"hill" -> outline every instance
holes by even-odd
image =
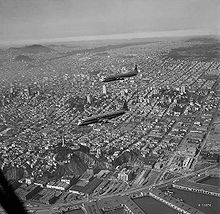
[[[209,43],[206,39],[204,43],[194,44],[190,44],[189,46],[185,47],[180,47],[172,49],[171,50],[167,55],[169,57],[175,60],[179,60],[177,59],[184,60],[192,60],[211,61],[215,60],[219,61],[220,49],[220,43],[218,42],[211,42]]]
[[[44,173],[44,178],[47,180],[56,180],[60,179],[63,175],[70,175],[81,176],[85,171],[88,167],[87,163],[83,157],[85,155],[73,154],[69,163],[61,164],[58,165],[56,169],[52,171],[48,171]]]
[[[42,45],[36,44],[32,45],[31,45],[18,48],[9,48],[9,51],[16,52],[14,53],[27,54],[32,54],[45,53],[49,53],[53,51],[53,49],[47,47]]]
[[[34,60],[28,56],[22,55],[17,55],[19,56],[15,57],[14,61],[17,62],[30,62]]]
[[[0,55],[4,54],[6,52],[4,50],[0,49]]]

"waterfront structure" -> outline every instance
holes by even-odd
[[[65,182],[60,181],[56,182],[50,181],[52,182],[50,182],[45,186],[48,188],[60,190],[66,190],[69,186],[69,184]]]
[[[165,195],[164,193],[159,190],[155,188],[149,192],[149,195],[157,200],[158,200],[175,209],[182,213],[187,214],[204,214],[204,213],[194,208],[189,205],[179,201],[176,199],[170,196]]]
[[[133,201],[131,199],[129,196],[123,196],[122,198],[122,202],[124,205],[126,211],[130,214],[145,214],[143,210],[141,210],[139,206]]]
[[[220,189],[216,187],[210,185],[200,184],[202,183],[197,183],[189,181],[181,181],[171,184],[176,188],[185,190],[192,191],[196,192],[210,195],[220,197]]]

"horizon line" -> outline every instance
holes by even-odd
[[[110,40],[131,39],[151,38],[176,37],[197,36],[204,36],[213,35],[214,37],[215,33],[210,29],[188,29],[184,30],[180,30],[160,31],[145,32],[127,33],[116,34],[96,35],[81,36],[50,38],[36,39],[18,40],[6,41],[0,42],[0,46],[22,45],[38,44],[42,43],[65,42],[75,42],[80,41],[78,42],[93,41]],[[217,30],[216,35],[217,37],[219,34]]]

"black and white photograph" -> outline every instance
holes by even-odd
[[[220,0],[0,0],[0,214],[220,214]]]

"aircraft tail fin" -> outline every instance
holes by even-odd
[[[135,64],[134,72],[135,71],[137,74],[138,72],[137,64]]]

